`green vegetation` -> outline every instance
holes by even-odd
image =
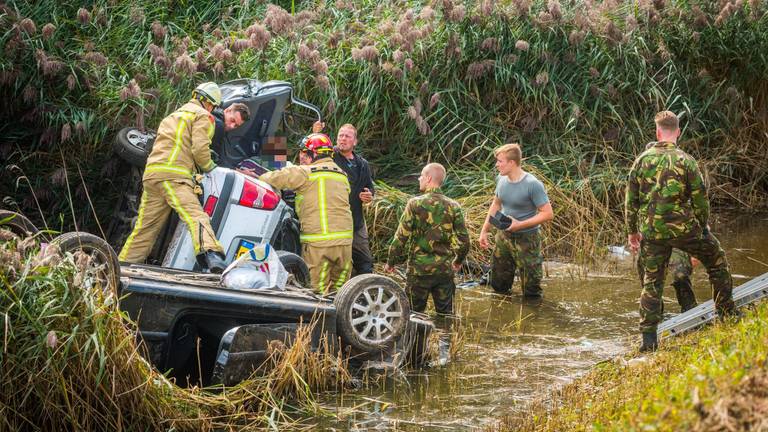
[[[164,430],[206,431],[237,427],[280,427],[292,422],[289,413],[323,415],[314,399],[318,391],[343,388],[351,380],[344,361],[327,351],[310,351],[311,327],[306,327],[297,334],[296,342],[290,347],[276,345],[264,373],[228,389],[180,388],[170,382],[141,357],[135,334],[126,317],[117,309],[115,296],[89,284],[83,274],[88,263],[86,255],[61,257],[51,246],[40,252],[35,238],[20,239],[6,230],[0,228],[0,315],[2,334],[0,350],[0,387],[0,430],[69,430],[88,431],[125,430],[129,431]]]
[[[721,323],[693,333],[665,341],[659,352],[648,356],[647,361],[621,359],[600,365],[583,377],[555,392],[550,400],[543,400],[532,408],[527,418],[507,420],[499,426],[498,431],[577,431],[586,430],[609,431],[645,430],[662,431],[736,431],[765,430],[768,413],[768,370],[766,362],[768,355],[768,303],[764,302],[748,312],[742,321]]]
[[[570,203],[554,201],[557,217],[569,228],[588,218],[596,228],[581,232],[588,239],[606,238],[615,227],[627,164],[652,138],[652,115],[663,107],[684,115],[684,147],[702,160],[715,199],[749,208],[764,206],[768,180],[767,152],[768,58],[768,20],[765,3],[757,0],[730,2],[634,1],[579,2],[578,7],[564,7],[556,0],[394,2],[304,1],[270,5],[253,1],[124,2],[97,0],[83,4],[42,0],[6,2],[0,13],[0,84],[3,94],[0,155],[7,161],[0,189],[27,214],[37,214],[33,189],[45,215],[62,215],[65,228],[74,225],[67,202],[56,197],[72,195],[76,209],[88,209],[88,191],[101,218],[108,213],[117,190],[112,181],[120,172],[108,146],[116,129],[129,123],[154,127],[163,115],[182,103],[196,83],[206,79],[223,81],[239,77],[289,80],[295,84],[298,95],[320,105],[328,115],[331,129],[348,120],[360,126],[363,152],[375,162],[380,179],[395,179],[416,171],[417,164],[430,160],[448,163],[452,175],[448,190],[453,197],[475,196],[493,181],[490,149],[506,141],[521,141],[530,164],[566,196],[593,196],[568,209]],[[95,226],[91,210],[75,214],[81,226]],[[571,230],[553,231],[549,242],[566,242]],[[567,249],[585,250],[575,240]]]

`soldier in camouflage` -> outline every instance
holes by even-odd
[[[683,313],[697,306],[695,295],[692,288],[691,276],[693,272],[694,264],[694,259],[688,254],[678,249],[673,249],[670,258],[668,267],[672,274],[673,278],[672,286],[675,291],[676,297],[682,313]],[[644,277],[644,257],[640,255],[637,261],[637,269],[641,283]]]
[[[553,219],[553,210],[543,183],[532,174],[524,171],[521,166],[522,152],[517,143],[503,145],[495,150],[496,167],[499,172],[495,194],[480,234],[479,243],[483,249],[489,248],[488,236],[491,225],[490,218],[499,211],[513,220],[506,230],[496,232],[490,277],[490,284],[494,291],[503,294],[510,294],[516,270],[519,270],[523,294],[527,298],[539,298],[543,295],[541,286],[543,257],[541,250],[541,240],[540,225]]]
[[[443,330],[440,340],[440,354],[439,363],[443,365],[448,362],[449,334],[454,310],[453,301],[455,291],[454,271],[458,271],[469,250],[469,238],[461,208],[456,202],[441,193],[440,188],[445,178],[446,172],[442,164],[432,163],[424,167],[419,178],[420,189],[424,194],[410,199],[407,203],[395,235],[390,245],[385,269],[389,272],[394,271],[394,265],[407,261],[407,277],[406,290],[409,296],[412,310],[422,313],[426,308],[428,297],[431,292],[437,315],[436,325]]]
[[[732,297],[732,281],[725,254],[717,239],[708,229],[709,204],[703,179],[695,160],[675,145],[680,133],[678,117],[673,113],[665,110],[655,116],[657,141],[636,159],[629,174],[625,200],[625,217],[628,230],[628,241],[633,252],[637,252],[641,246],[644,265],[643,289],[640,300],[640,329],[643,336],[640,351],[651,351],[657,348],[657,326],[661,319],[663,310],[662,295],[666,269],[673,248],[679,249],[695,257],[706,267],[713,290],[714,301],[719,315],[723,316],[735,312]]]

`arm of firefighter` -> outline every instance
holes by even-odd
[[[628,234],[634,234],[638,232],[638,221],[639,199],[639,183],[637,179],[638,159],[633,165],[629,173],[625,195],[625,222]]]
[[[409,240],[412,233],[414,220],[411,208],[411,201],[408,201],[405,208],[394,237],[390,245],[388,253],[387,265],[392,266],[401,263],[405,261],[406,252],[405,247]]]
[[[215,129],[215,123],[212,115],[200,115],[195,120],[192,126],[191,146],[193,159],[196,166],[204,172],[208,172],[217,166],[211,158],[210,149],[211,142]]]
[[[470,240],[462,209],[459,207],[455,207],[456,213],[453,222],[453,230],[456,236],[458,246],[454,263],[456,265],[461,265],[465,259],[470,249]]]
[[[689,162],[690,165],[688,169],[688,182],[691,189],[690,193],[692,206],[694,214],[699,223],[701,228],[705,230],[707,229],[710,208],[705,184],[697,163],[692,158]]]
[[[308,176],[307,172],[299,166],[291,166],[282,169],[265,173],[260,176],[259,179],[278,189],[282,190],[286,189],[293,190],[297,190],[307,182]]]

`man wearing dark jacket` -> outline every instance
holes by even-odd
[[[215,124],[215,130],[212,139],[211,148],[219,157],[218,165],[230,168],[234,168],[233,166],[229,166],[225,157],[226,151],[225,146],[228,140],[225,133],[240,127],[250,119],[250,111],[247,105],[240,103],[233,103],[225,109],[216,109],[212,112]]]
[[[353,151],[357,143],[357,129],[351,124],[345,124],[340,127],[337,135],[336,148],[333,159],[336,164],[344,170],[348,177],[350,185],[350,193],[349,200],[353,219],[354,233],[352,249],[353,268],[356,274],[373,273],[373,258],[370,251],[367,228],[364,217],[362,203],[371,203],[375,192],[369,163],[361,156]],[[316,122],[313,126],[313,132],[319,132],[324,127],[324,123]]]

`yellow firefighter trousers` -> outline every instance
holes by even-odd
[[[144,261],[151,251],[155,241],[164,225],[172,208],[189,229],[196,255],[210,250],[224,252],[216,238],[208,216],[203,210],[194,191],[193,180],[175,179],[173,180],[148,180],[143,183],[143,190],[137,218],[134,228],[123,247],[119,256],[119,261],[131,263],[139,263]]]
[[[320,246],[305,242],[302,246],[302,257],[305,261],[309,269],[312,287],[315,291],[321,294],[325,294],[336,291],[347,281],[350,275],[352,263],[352,249],[351,244],[347,245],[333,246]]]

